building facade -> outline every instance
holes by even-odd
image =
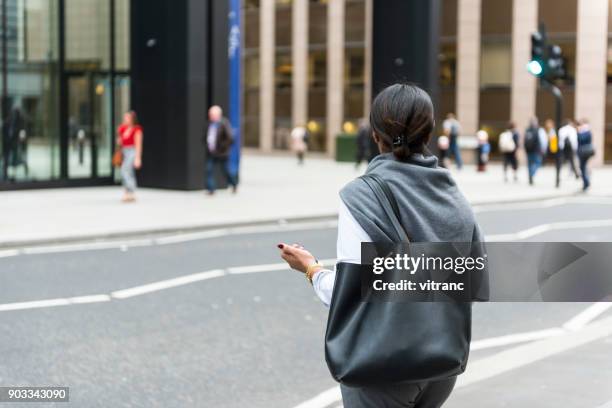
[[[111,166],[117,128],[125,111],[135,109],[145,130],[144,164],[138,178],[142,186],[184,189],[201,189],[204,185],[204,149],[201,138],[206,125],[208,105],[228,105],[228,2],[212,0],[177,0],[169,1],[131,0],[0,0],[0,93],[1,97],[0,190],[30,188],[114,184],[117,171]]]
[[[114,129],[122,112],[130,107],[130,33],[129,26],[130,0],[3,0],[1,4],[0,66],[1,78],[2,142],[0,148],[0,187],[24,185],[43,182],[49,185],[64,185],[68,182],[88,184],[100,182],[112,183],[113,173],[111,162]]]
[[[139,178],[144,185],[161,187],[195,189],[203,187],[203,149],[200,138],[206,121],[206,108],[212,104],[228,105],[228,2],[213,0],[180,0],[152,2],[148,0],[0,0],[0,189],[35,187],[110,184],[116,180],[111,163],[114,133],[124,111],[135,107],[146,129],[145,164]],[[494,138],[510,119],[523,128],[534,114],[543,119],[554,116],[554,100],[525,69],[530,56],[530,35],[543,22],[552,42],[562,46],[569,75],[558,83],[564,93],[564,117],[590,120],[596,144],[596,164],[612,160],[612,0],[439,0],[438,83],[437,113],[440,119],[448,112],[456,112],[468,136],[483,126]],[[372,79],[374,0],[242,0],[242,115],[241,126],[243,145],[267,152],[287,149],[290,130],[299,124],[309,129],[311,150],[334,155],[336,134],[355,132],[359,119],[368,116]]]
[[[512,119],[522,129],[532,116],[542,119],[554,117],[554,100],[525,69],[531,55],[531,34],[543,23],[547,30],[550,41],[561,46],[569,75],[558,83],[564,95],[564,118],[589,119],[597,147],[596,164],[612,160],[612,42],[612,25],[611,0],[440,0],[439,83],[440,87],[437,113],[440,120],[447,112],[456,112],[466,134],[472,135],[480,128],[487,129],[494,139]],[[312,150],[334,154],[334,138],[339,132],[354,132],[359,118],[367,116],[370,98],[372,40],[372,0],[243,0],[244,59],[243,122],[245,145],[267,151],[287,148],[287,134],[293,126],[306,125],[310,131]]]

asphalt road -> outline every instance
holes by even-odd
[[[339,406],[339,400],[311,399],[335,387],[324,363],[323,344],[326,312],[301,274],[276,268],[279,260],[275,244],[281,241],[302,243],[321,259],[335,258],[336,229],[331,223],[224,231],[199,240],[197,235],[175,243],[155,239],[129,243],[110,243],[106,249],[93,249],[88,245],[29,249],[0,259],[0,386],[70,386],[70,403],[53,406],[96,407],[267,407],[292,408],[303,402],[307,408]],[[509,406],[599,408],[612,400],[612,308],[596,312],[587,323],[567,326],[586,310],[593,310],[593,304],[573,303],[487,303],[474,306],[473,336],[477,349],[472,352],[470,367],[478,367],[482,379],[469,371],[449,401],[447,407],[504,407]],[[477,215],[487,236],[506,236],[541,225],[556,225],[526,239],[540,241],[612,241],[612,228],[603,221],[612,219],[612,199],[578,199],[477,208]],[[526,341],[506,336],[526,334]],[[540,332],[546,329],[556,329],[555,335]],[[18,407],[45,405],[19,403]],[[272,264],[244,269],[231,268]]]

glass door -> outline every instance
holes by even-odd
[[[67,156],[68,164],[68,175],[70,179],[78,178],[109,177],[112,171],[111,160],[113,143],[112,139],[110,97],[110,87],[105,77],[91,74],[68,74],[66,84],[67,88],[68,152]]]
[[[92,137],[93,127],[93,108],[91,90],[91,82],[89,77],[84,75],[71,75],[67,77],[68,113],[68,172],[69,178],[88,178],[93,177],[93,152],[94,148],[93,143],[95,139]]]

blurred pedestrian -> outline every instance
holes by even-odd
[[[482,129],[477,132],[477,143],[478,141],[477,150],[477,163],[478,161],[477,170],[479,172],[485,172],[489,159],[491,148],[489,141],[488,142],[489,137],[488,133],[483,129]]]
[[[449,151],[450,143],[449,138],[445,135],[440,135],[437,140],[438,154],[439,166],[445,168],[449,168]]]
[[[128,111],[123,116],[123,120],[117,131],[117,144],[121,150],[121,172],[122,182],[124,189],[123,202],[131,202],[135,201],[135,192],[137,185],[135,170],[141,169],[142,163],[143,130],[134,111]]]
[[[548,138],[545,131],[539,125],[538,119],[535,117],[530,120],[529,125],[525,132],[524,143],[524,147],[526,152],[528,163],[529,184],[533,185],[535,176],[539,168],[541,167],[544,155],[547,150],[547,140]]]
[[[231,173],[228,166],[228,160],[233,140],[232,129],[228,119],[223,116],[223,112],[220,106],[215,105],[210,107],[208,112],[209,124],[203,140],[206,152],[206,187],[209,195],[213,195],[216,189],[215,175],[219,167],[221,171],[221,174],[225,177],[226,181],[231,187],[234,194],[237,190],[237,180]]]
[[[292,151],[296,154],[298,161],[298,165],[303,165],[304,161],[304,157],[307,150],[307,128],[301,125],[298,125],[291,131],[290,136],[290,146]]]
[[[7,157],[7,168],[12,167],[14,172],[12,178],[16,177],[16,172],[19,166],[24,166],[26,176],[28,175],[27,152],[27,147],[26,118],[19,105],[15,105],[10,112],[7,123],[8,124]]]
[[[515,183],[518,179],[517,169],[518,171],[518,163],[517,152],[519,144],[519,133],[514,122],[510,122],[504,132],[502,132],[499,138],[499,149],[503,156],[503,165],[504,181],[508,182],[508,177],[507,172],[509,166],[512,169]]]
[[[593,145],[591,129],[587,119],[582,119],[580,122],[577,135],[578,147],[577,151],[580,169],[583,182],[583,191],[587,191],[591,186],[588,162],[595,154],[595,150]]]
[[[336,374],[341,370],[343,378],[358,378],[363,382],[358,386],[340,385],[344,407],[393,407],[440,408],[454,389],[457,373],[465,367],[461,362],[467,361],[471,323],[471,302],[440,302],[420,305],[392,301],[379,308],[380,302],[363,302],[361,287],[362,272],[360,251],[362,242],[389,243],[410,240],[415,242],[450,241],[472,242],[477,256],[484,256],[480,229],[469,204],[457,187],[449,172],[439,169],[436,158],[428,154],[426,145],[434,128],[433,104],[425,91],[412,85],[396,84],[384,89],[372,102],[371,126],[381,154],[369,164],[365,177],[357,178],[342,189],[338,223],[337,258],[335,271],[326,269],[302,245],[279,243],[280,255],[292,268],[302,273],[313,286],[315,293],[330,310],[326,338],[326,345],[329,367]],[[487,300],[488,285],[483,284],[474,289],[474,300]],[[374,185],[386,192],[382,200],[375,192]],[[408,380],[408,376],[419,378],[418,382]],[[431,318],[433,313],[444,318]],[[409,184],[404,180],[419,180]],[[369,376],[371,383],[363,383]]]
[[[556,128],[555,123],[552,119],[547,119],[545,122],[545,130],[547,135],[548,145],[548,154],[552,159],[555,165],[555,169],[556,179],[555,184],[556,188],[560,188],[560,175],[562,163],[562,153],[559,147],[559,139]]]
[[[445,135],[449,138],[450,150],[450,154],[452,154],[456,163],[457,169],[461,170],[463,164],[461,156],[460,148],[458,143],[458,139],[460,135],[461,131],[461,127],[459,122],[455,117],[454,113],[448,113],[446,119],[443,123],[443,131]]]
[[[372,136],[372,131],[368,119],[362,118],[359,122],[359,124],[356,141],[356,169],[360,166],[361,162],[365,160],[368,164],[372,159],[378,155],[378,149]]]
[[[574,121],[570,119],[567,119],[564,126],[559,129],[559,149],[562,155],[562,167],[567,162],[569,162],[570,170],[577,180],[580,177],[576,167],[575,158],[577,150],[578,144],[576,125]]]

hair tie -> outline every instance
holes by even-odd
[[[393,141],[393,147],[399,147],[403,146],[404,142],[404,138],[403,135],[399,135],[401,136],[396,136]]]

